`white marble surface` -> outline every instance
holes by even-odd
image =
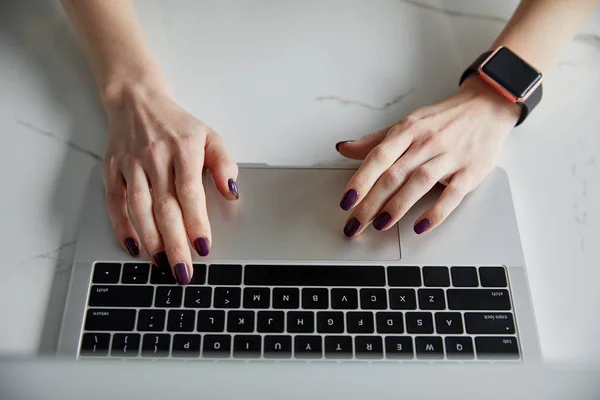
[[[182,105],[223,135],[237,161],[294,164],[341,161],[332,144],[339,140],[355,138],[401,118],[406,112],[452,93],[461,70],[492,42],[516,6],[517,1],[473,0],[347,0],[150,1],[136,1],[142,26]],[[1,181],[0,234],[0,353],[31,354],[47,348],[55,340],[72,257],[78,217],[89,172],[103,154],[106,123],[89,70],[64,15],[56,3],[43,0],[4,0],[0,6],[0,172]],[[562,359],[574,356],[592,357],[600,355],[600,297],[600,34],[600,13],[598,9],[545,77],[545,100],[522,128],[516,129],[507,142],[500,165],[509,171],[543,351],[546,359]]]

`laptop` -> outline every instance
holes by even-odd
[[[298,361],[347,363],[490,363],[532,363],[542,359],[527,281],[526,271],[507,174],[497,168],[439,228],[420,236],[411,229],[416,218],[438,198],[442,188],[436,186],[393,228],[381,233],[370,227],[357,237],[348,240],[341,231],[348,214],[338,207],[343,189],[355,170],[351,167],[279,167],[264,165],[242,165],[237,180],[241,198],[233,203],[222,199],[209,174],[204,177],[214,245],[208,258],[194,257],[194,274],[188,286],[177,285],[170,269],[162,269],[143,259],[132,258],[116,243],[107,214],[99,166],[91,175],[80,226],[58,346],[58,355],[71,359],[222,361]]]

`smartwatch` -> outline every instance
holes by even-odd
[[[506,47],[501,46],[494,50],[484,53],[475,60],[464,72],[461,77],[460,84],[473,73],[477,73],[481,79],[510,101],[521,105],[521,115],[515,126],[520,125],[541,100],[542,96],[542,73]]]

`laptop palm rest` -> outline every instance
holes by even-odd
[[[339,205],[345,186],[355,171],[345,169],[255,168],[241,168],[237,181],[241,198],[236,201],[226,201],[216,189],[211,176],[207,175],[206,183],[207,203],[213,238],[210,259],[303,260],[375,262],[400,260],[400,246],[398,228],[394,227],[387,231],[379,232],[370,227],[356,238],[348,239],[343,235],[342,230],[349,213],[342,210]]]

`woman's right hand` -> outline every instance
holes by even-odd
[[[138,256],[140,243],[145,252],[160,266],[170,265],[179,284],[188,284],[193,273],[189,240],[200,256],[207,256],[211,245],[211,231],[207,213],[205,194],[202,180],[203,168],[210,169],[219,191],[227,200],[236,200],[239,196],[236,181],[238,170],[237,165],[229,155],[221,138],[212,130],[176,104],[168,90],[151,88],[141,85],[130,85],[121,87],[103,96],[109,124],[108,144],[103,163],[103,180],[106,191],[106,202],[112,225],[119,241],[132,256]]]

